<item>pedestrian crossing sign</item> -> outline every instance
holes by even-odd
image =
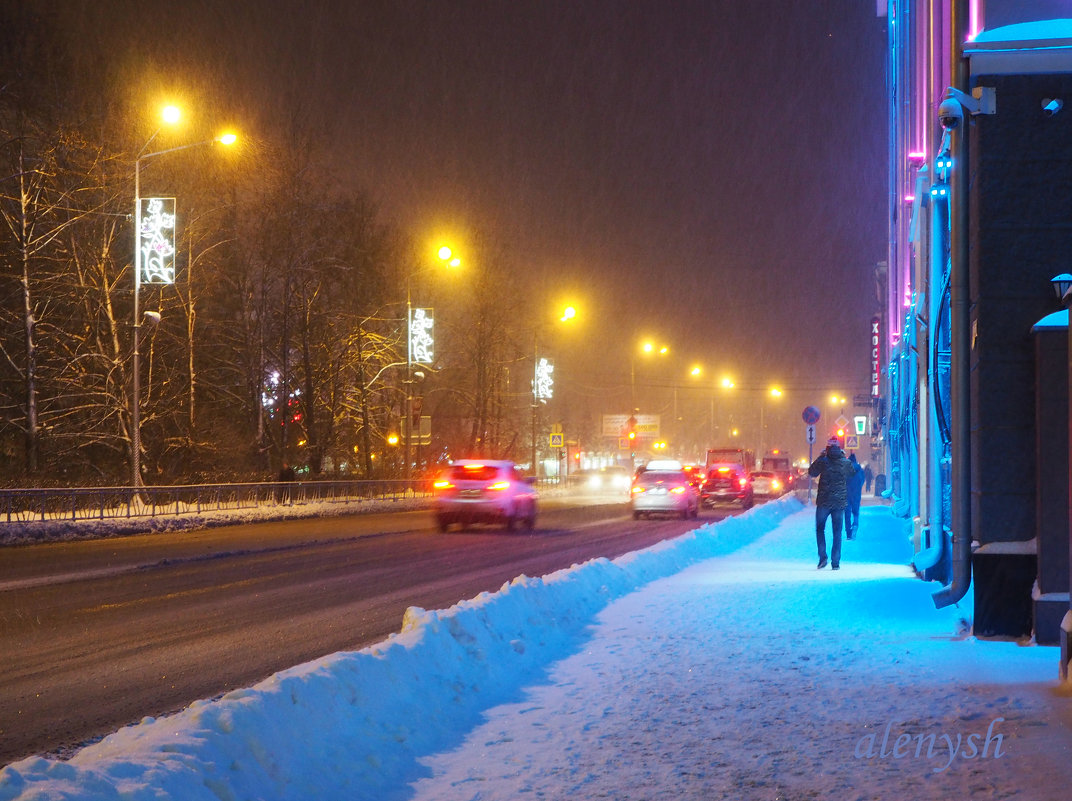
[[[855,435],[851,435],[846,437],[846,449],[851,450],[855,450],[859,448],[859,437]]]
[[[560,448],[564,447],[564,434],[560,432],[550,434],[550,447],[555,448]]]

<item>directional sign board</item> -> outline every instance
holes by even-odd
[[[806,428],[806,440],[808,444],[814,444],[816,440],[816,429],[814,425],[807,425]]]

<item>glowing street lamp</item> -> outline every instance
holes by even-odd
[[[411,296],[412,279],[415,274],[423,271],[409,271],[406,282],[407,332],[407,370],[405,382],[406,392],[406,400],[404,438],[405,480],[410,480],[412,476],[411,448],[412,444],[412,429],[420,424],[420,409],[415,410],[413,391],[415,364],[430,365],[434,360],[434,313],[432,308],[413,308]],[[461,260],[451,247],[444,244],[437,249],[436,254],[442,264],[437,266],[453,269],[460,267]]]
[[[759,447],[758,449],[760,464],[762,464],[762,460],[765,454],[764,447],[764,433],[765,425],[764,420],[765,404],[762,398],[759,405],[760,409]],[[767,391],[766,395],[775,399],[781,398],[783,394],[781,390],[776,387],[772,387]]]
[[[664,344],[658,345],[649,340],[645,340],[640,345],[638,349],[643,356],[652,356],[656,355],[665,357],[670,353],[670,347]],[[635,375],[636,353],[630,355],[630,412],[634,414],[637,410],[635,395]]]
[[[238,139],[234,133],[226,133],[216,138],[151,152],[145,152],[162,129],[162,125],[152,134],[135,159],[134,278],[133,306],[134,310],[132,363],[131,438],[131,459],[132,485],[137,488],[142,486],[140,459],[141,442],[140,421],[140,342],[141,336],[140,287],[142,283],[171,284],[175,279],[175,202],[173,198],[147,198],[144,207],[140,189],[140,175],[142,162],[161,155],[216,143],[231,145]],[[176,124],[182,116],[177,106],[168,105],[161,111],[161,118],[167,124]],[[159,322],[159,314],[146,312],[146,323],[153,325]]]
[[[539,406],[553,397],[554,381],[554,365],[553,360],[539,355],[538,347],[539,327],[533,329],[533,345],[534,363],[531,429],[530,443],[533,475],[538,477],[537,460],[538,462],[537,436],[539,417]],[[557,322],[569,324],[577,320],[577,308],[571,304],[562,308]]]

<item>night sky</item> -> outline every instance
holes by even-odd
[[[874,266],[886,258],[886,20],[876,16],[874,0],[710,0],[706,2],[614,2],[610,0],[313,2],[191,0],[175,4],[113,0],[107,3],[69,3],[81,46],[117,59],[153,51],[157,67],[174,64],[177,77],[199,69],[221,93],[241,98],[239,122],[270,138],[298,116],[323,138],[332,180],[368,191],[390,216],[414,232],[480,229],[505,242],[546,291],[539,304],[572,290],[581,297],[586,350],[599,355],[583,368],[585,387],[628,382],[629,355],[641,335],[655,336],[673,347],[674,361],[656,380],[686,383],[685,367],[702,361],[711,379],[727,371],[743,386],[779,385],[800,392],[791,401],[797,423],[802,406],[836,390],[848,395],[868,392],[868,320],[880,310]],[[154,8],[168,11],[154,22]]]

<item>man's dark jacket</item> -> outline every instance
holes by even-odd
[[[811,465],[808,472],[810,476],[819,478],[816,500],[816,505],[833,509],[845,509],[848,505],[848,481],[855,471],[853,465],[844,455],[839,446],[829,446]]]

